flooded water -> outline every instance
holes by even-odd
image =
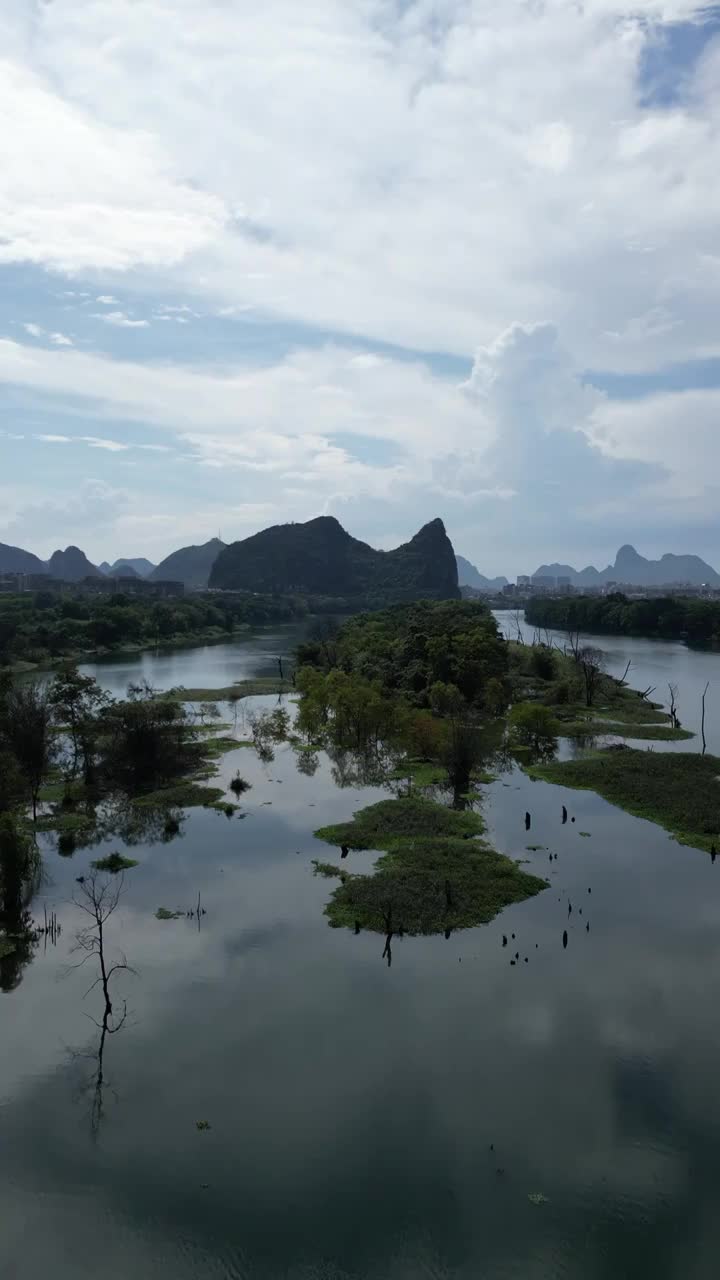
[[[133,845],[124,898],[109,924],[109,942],[136,972],[117,974],[117,999],[127,1001],[128,1021],[104,1046],[99,1111],[97,1063],[101,1001],[72,949],[80,913],[70,898],[98,849],[62,859],[45,840],[46,880],[33,906],[36,918],[54,909],[63,928],[56,945],[41,946],[0,999],[0,1146],[2,1157],[0,1277],[21,1280],[51,1272],[57,1280],[191,1280],[533,1280],[646,1276],[698,1280],[715,1275],[720,1235],[720,1104],[716,1082],[720,1037],[720,865],[594,796],[529,781],[515,768],[486,789],[485,813],[495,844],[550,879],[549,889],[483,927],[442,938],[395,940],[391,969],[382,959],[383,938],[330,929],[322,913],[333,883],[313,877],[311,859],[333,854],[312,832],[387,793],[338,786],[327,758],[307,777],[289,746],[266,766],[246,747],[221,761],[226,784],[238,769],[252,783],[239,818],[195,810],[171,844]],[[212,648],[102,664],[96,673],[114,693],[143,673],[155,684],[218,685],[272,669],[281,639],[289,650],[293,637],[285,632]],[[720,677],[720,658],[653,642],[604,640],[613,664],[632,645],[634,684],[677,682],[686,723],[698,685]],[[205,916],[158,922],[156,909],[192,909],[200,893]],[[373,854],[350,854],[351,869],[371,866]],[[560,823],[563,802],[577,822]]]

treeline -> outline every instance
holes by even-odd
[[[145,600],[123,593],[94,597],[79,594],[69,596],[51,592],[0,595],[0,664],[7,665],[19,660],[37,663],[97,651],[111,651],[125,645],[146,646],[176,643],[186,639],[231,635],[237,628],[288,622],[305,616],[309,605],[302,597],[277,597],[248,594],[227,597],[210,594],[163,600]]]
[[[553,628],[602,634],[614,634],[673,639],[685,639],[692,644],[720,643],[720,602],[688,598],[664,597],[632,601],[619,592],[604,597],[534,598],[525,605],[525,618],[528,623],[539,628]]]

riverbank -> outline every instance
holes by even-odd
[[[67,665],[132,657],[148,653],[162,653],[226,643],[242,639],[252,633],[255,628],[247,624],[241,624],[230,633],[219,628],[212,627],[196,632],[165,638],[161,641],[125,642],[116,646],[99,645],[94,648],[73,650],[56,657],[49,656],[36,662],[21,660],[6,664],[1,668],[14,674],[23,674],[33,672],[55,671]]]

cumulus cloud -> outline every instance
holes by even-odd
[[[336,0],[273,0],[239,21],[236,4],[209,5],[196,0],[120,0],[111,6],[66,0],[34,13],[31,36],[21,8],[4,15],[3,117],[3,201],[0,205],[0,261],[34,261],[67,271],[90,269],[147,272],[222,309],[256,307],[307,323],[423,349],[464,354],[480,340],[486,346],[518,316],[535,323],[551,315],[585,366],[639,368],[718,351],[717,324],[711,323],[720,275],[718,158],[720,55],[713,45],[678,81],[672,107],[649,101],[641,82],[643,59],[673,21],[703,22],[707,9],[691,0],[561,0],[529,6],[524,0],[446,0],[441,12],[423,0],[399,4]],[[197,83],[214,86],[211,94],[197,94]]]

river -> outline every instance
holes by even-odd
[[[175,841],[130,849],[137,860],[107,938],[135,972],[117,975],[128,1021],[105,1045],[98,1117],[98,997],[72,949],[80,914],[70,899],[98,849],[60,858],[50,837],[44,839],[46,876],[33,911],[56,910],[62,930],[56,946],[42,944],[12,990],[0,994],[1,1277],[24,1280],[51,1272],[57,1280],[465,1280],[585,1280],[603,1277],[704,1278],[715,1274],[720,1238],[720,1102],[715,1080],[720,1044],[720,865],[594,796],[530,781],[515,768],[487,787],[485,812],[493,842],[551,881],[545,893],[507,910],[490,925],[444,937],[396,940],[388,969],[379,936],[330,929],[322,913],[333,883],[312,876],[311,859],[330,855],[312,832],[387,793],[339,785],[324,755],[313,777],[299,771],[293,749],[284,745],[267,765],[245,746],[222,759],[225,784],[238,769],[253,785],[243,800],[244,818],[193,810]],[[217,685],[272,670],[277,652],[293,645],[286,630],[224,645],[90,667],[114,693],[142,674],[158,685]],[[682,720],[691,725],[697,690],[720,671],[720,658],[650,641],[602,639],[612,669],[632,656],[633,684],[679,684]],[[199,891],[207,915],[160,922],[155,910],[193,907]],[[350,854],[352,870],[372,865],[373,854]],[[521,955],[511,968],[503,933]],[[561,826],[562,802],[578,821]]]

